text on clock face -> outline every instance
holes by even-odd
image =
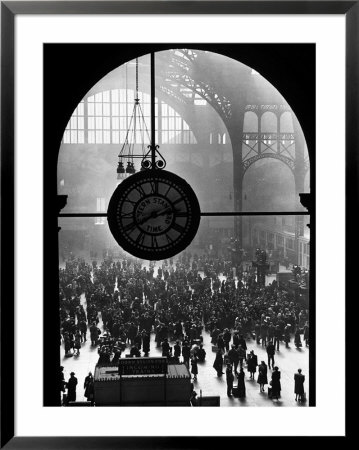
[[[188,220],[188,215],[187,206],[183,212],[183,207],[179,209],[179,204],[183,201],[186,207],[186,203],[182,197],[177,197],[175,201],[167,199],[160,195],[150,195],[138,200],[137,204],[133,205],[133,214],[126,213],[121,215],[122,228],[127,234],[132,235],[137,229],[149,234],[159,234],[164,233],[172,228],[179,233],[185,229],[185,224]],[[122,201],[119,206],[123,205]],[[176,216],[180,213],[180,217]],[[124,201],[126,203],[126,198]]]
[[[136,256],[154,259],[161,259],[160,255],[166,257],[176,254],[180,248],[184,248],[193,239],[199,224],[199,205],[194,193],[188,184],[174,174],[163,171],[156,173],[144,171],[132,176],[118,186],[110,202],[108,213],[108,219],[111,231],[119,244],[126,250]]]
[[[157,206],[155,205],[161,206],[165,209],[167,209],[171,207],[171,206],[165,199],[157,197],[152,197],[144,199],[137,207],[136,210],[136,218],[138,219],[141,215],[143,213],[147,211],[145,210],[153,209],[153,206]]]

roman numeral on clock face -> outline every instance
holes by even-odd
[[[131,205],[136,205],[137,202],[131,200],[127,198],[123,201],[125,202],[133,204]]]
[[[186,229],[184,227],[180,225],[175,222],[172,225],[172,229],[173,229],[178,232],[180,233],[184,233],[182,232]]]
[[[131,232],[136,226],[135,222],[132,222],[130,223],[123,228],[123,231],[127,233],[131,233]]]
[[[140,233],[136,239],[136,244],[141,245],[143,245],[144,240],[146,235],[144,234],[146,233],[141,232]]]
[[[158,243],[157,238],[156,236],[151,236],[151,243],[152,247],[158,248],[159,247]]]
[[[120,214],[122,219],[128,218],[132,218],[133,214],[133,212],[127,213],[125,213],[121,212]]]
[[[164,195],[166,198],[168,194],[172,187],[173,186],[169,185],[167,190],[165,194]]]
[[[167,234],[165,235],[168,242],[168,243],[172,243],[173,241],[173,239]]]
[[[139,185],[134,188],[137,190],[141,197],[144,197],[146,194],[141,185]]]
[[[184,200],[181,196],[180,198],[176,199],[173,203],[172,201],[172,205],[177,205],[175,204],[179,203]]]
[[[149,193],[154,194],[158,194],[158,181],[156,180],[151,180],[150,183],[151,188],[151,192]]]

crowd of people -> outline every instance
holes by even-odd
[[[70,256],[64,268],[60,270],[60,304],[61,338],[67,356],[80,355],[82,344],[90,338],[92,346],[98,347],[99,364],[116,364],[124,351],[129,345],[131,357],[149,356],[151,349],[151,333],[155,336],[154,342],[171,361],[185,363],[196,381],[198,374],[198,362],[205,360],[206,352],[203,346],[203,331],[210,333],[212,344],[216,352],[214,367],[218,376],[224,375],[222,367],[226,366],[227,394],[232,396],[235,376],[238,380],[235,395],[245,396],[244,371],[245,366],[252,379],[258,367],[258,382],[261,392],[268,383],[267,366],[263,360],[259,365],[253,352],[247,353],[247,341],[254,340],[265,348],[268,356],[268,368],[272,368],[270,391],[273,398],[278,398],[280,394],[280,372],[273,359],[281,341],[288,346],[293,335],[296,347],[302,346],[301,334],[306,347],[309,345],[309,322],[308,311],[286,290],[278,286],[275,280],[268,287],[258,283],[254,273],[242,273],[238,267],[234,279],[231,262],[220,258],[183,252],[176,260],[166,260],[157,265],[126,256],[118,260],[108,258],[99,263],[94,261],[90,264],[83,259]],[[300,384],[303,376],[298,370],[300,377],[296,376],[296,386]],[[81,302],[82,293],[86,299],[86,310]],[[62,386],[75,384],[70,378],[68,383],[62,382]],[[103,330],[98,326],[101,318]],[[299,392],[299,399],[304,396]]]

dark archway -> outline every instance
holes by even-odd
[[[310,44],[240,44],[236,45],[218,44],[180,44],[45,44],[44,49],[44,215],[44,258],[46,262],[44,270],[45,292],[58,285],[58,262],[57,243],[58,239],[57,218],[60,206],[57,197],[57,182],[56,178],[58,151],[64,129],[75,107],[94,84],[108,72],[130,60],[153,51],[159,51],[172,48],[193,48],[207,50],[224,55],[241,62],[255,69],[280,91],[294,111],[303,129],[311,160],[311,174],[312,186],[315,187],[315,163],[314,159],[315,141],[315,46]],[[58,304],[55,296],[50,303],[44,295],[44,315],[46,319],[44,326],[46,363],[44,367],[44,403],[49,406],[59,404],[59,396],[54,378],[59,362],[58,353],[51,344],[58,341],[59,332],[58,315]],[[298,95],[298,91],[303,92],[307,95]]]

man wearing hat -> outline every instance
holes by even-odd
[[[168,339],[166,338],[164,338],[164,341],[162,343],[162,356],[167,356],[167,357],[169,356],[170,346],[168,342]]]
[[[274,361],[275,347],[272,341],[270,341],[267,346],[266,348],[268,359],[268,364],[269,370],[271,367],[271,361],[272,363],[272,368],[273,368],[275,363]]]
[[[289,323],[285,326],[284,331],[284,339],[286,346],[286,348],[289,348],[290,338],[291,323],[290,325]]]
[[[239,361],[239,354],[237,350],[236,349],[234,344],[232,344],[231,348],[228,353],[228,358],[232,366],[233,364],[234,368],[234,371],[237,375],[237,369]]]
[[[247,363],[247,369],[249,373],[250,371],[250,378],[253,379],[254,379],[254,373],[256,372],[256,368],[258,365],[257,355],[255,355],[253,350],[251,350],[248,356]]]
[[[173,348],[174,350],[174,357],[175,357],[177,362],[179,362],[181,354],[181,345],[179,340],[177,340]]]
[[[71,401],[75,402],[76,400],[76,387],[78,383],[78,381],[76,377],[74,372],[71,372],[70,374],[70,378],[67,383],[68,394],[67,395],[67,403]]]

